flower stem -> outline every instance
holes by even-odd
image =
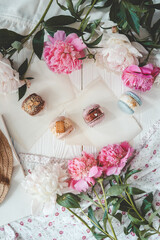
[[[39,21],[33,29],[22,42],[23,44],[29,39],[39,26],[44,20],[45,17],[53,1],[54,0],[50,0],[50,1],[42,16]]]
[[[93,190],[99,202],[100,206],[101,207],[104,212],[105,210],[102,204],[101,200],[98,195],[95,189],[93,187]]]
[[[128,198],[130,202],[133,209],[142,221],[146,221],[146,219],[142,217],[138,210],[136,208],[131,198],[130,194],[126,191],[125,190],[127,197],[128,195]]]
[[[106,196],[103,184],[103,182],[101,181],[99,182],[103,192],[105,204],[105,207],[107,211],[107,215],[108,213],[108,207],[107,203]],[[114,236],[115,240],[118,240],[115,232],[112,224],[111,221],[110,217],[108,215],[108,221],[111,229]]]
[[[80,25],[79,30],[80,30],[83,24],[91,11],[95,4],[97,0],[94,0],[94,1],[89,9],[86,14],[86,15],[82,21]]]
[[[89,218],[85,212],[80,208],[82,213],[94,224],[97,228],[111,239],[114,240],[112,236],[106,232],[100,227],[90,218]]]
[[[89,226],[83,219],[70,209],[68,208],[67,207],[68,211],[69,211],[81,221],[90,231],[91,229]]]

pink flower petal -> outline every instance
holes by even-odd
[[[78,36],[76,33],[72,33],[70,34],[66,37],[66,38],[65,42],[70,43],[75,39],[79,37]]]
[[[111,167],[108,167],[106,170],[106,174],[107,176],[114,175],[115,175],[116,171],[117,171],[117,167],[113,167],[115,166]]]
[[[94,178],[88,177],[84,179],[89,183],[87,184],[91,184],[94,185],[95,183],[95,182]]]
[[[55,40],[52,36],[48,35],[48,40],[49,38],[50,42],[54,44]]]
[[[130,72],[130,71],[135,72],[141,73],[141,69],[136,65],[132,65],[128,67],[127,66],[127,71]]]
[[[87,190],[89,187],[88,183],[84,180],[81,180],[77,181],[78,182],[74,185],[74,189],[78,191],[79,192],[85,191],[83,192],[87,191]]]
[[[80,38],[75,38],[77,39],[74,39],[71,43],[77,51],[81,51],[86,48],[86,46]]]
[[[54,35],[54,39],[56,40],[65,41],[66,37],[66,35],[64,31],[57,31]]]
[[[88,177],[89,176],[90,177],[94,177],[98,172],[98,167],[96,166],[94,166],[90,169]]]

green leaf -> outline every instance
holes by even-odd
[[[149,225],[152,223],[153,219],[153,218],[157,216],[158,213],[159,215],[160,209],[159,207],[157,210],[150,215],[148,219]]]
[[[92,223],[96,228],[100,230],[97,226],[99,226],[101,228],[102,228],[101,226],[97,220],[95,216],[94,212],[91,206],[88,208],[88,216],[93,221]],[[95,222],[93,223],[93,222]],[[95,223],[95,224],[94,224]]]
[[[125,6],[127,5],[127,8],[125,10],[127,21],[131,28],[139,35],[140,27],[140,20],[134,8],[133,9],[133,5],[130,4],[126,4],[125,2]]]
[[[57,203],[62,206],[68,208],[80,208],[80,203],[79,205],[80,199],[78,196],[71,193],[67,193],[65,194],[61,195],[63,196],[58,195],[57,198]]]
[[[155,48],[159,49],[160,48],[160,44],[157,44],[152,41],[142,41],[140,42],[143,46],[151,48]]]
[[[16,41],[20,41],[19,42],[26,36],[23,36],[19,34],[16,33],[16,32],[8,30],[9,29],[0,29],[0,48],[8,49],[11,45],[13,43]]]
[[[87,32],[92,33],[99,25],[101,21],[101,17],[100,19],[98,19],[88,24],[86,30]]]
[[[127,212],[130,208],[131,210],[131,207],[124,199],[120,204],[119,210]]]
[[[125,175],[125,181],[126,183],[127,179],[129,179],[132,175],[136,173],[141,172],[141,170],[130,170],[130,168],[128,168]]]
[[[155,37],[156,38],[156,35],[158,33],[160,33],[160,19],[158,19],[158,21],[154,23],[153,28],[152,26],[151,31],[152,35],[154,35]],[[155,40],[156,40],[156,39],[155,39]]]
[[[105,1],[104,4],[96,5],[93,7],[98,9],[99,8],[106,8],[111,6],[113,2],[113,0],[107,0],[109,1]]]
[[[57,3],[60,8],[65,11],[69,9],[67,8],[58,2],[58,0],[56,0]]]
[[[35,35],[32,42],[34,51],[36,55],[37,55],[40,60],[43,52],[44,42],[44,29],[43,29],[39,31],[35,34]]]
[[[25,84],[19,88],[18,91],[19,99],[17,100],[20,100],[25,94],[27,90],[27,85]]]
[[[153,9],[151,8],[156,9],[160,10],[160,4],[146,4],[144,5],[148,8],[149,8]]]
[[[148,224],[147,221],[142,221],[139,217],[135,212],[133,209],[130,209],[128,212],[128,217],[131,221],[133,223],[137,225],[143,225]]]
[[[23,76],[27,70],[28,68],[28,60],[27,57],[23,63],[22,63],[18,69],[18,71],[21,77],[22,76]]]
[[[122,223],[122,214],[120,213],[116,213],[118,214],[114,215],[115,218],[121,223]]]
[[[69,35],[71,33],[75,33],[79,36],[81,36],[84,34],[82,32],[76,29],[71,27],[67,27],[57,26],[56,27],[54,26],[50,27],[52,26],[46,28],[46,29],[48,33],[52,36],[53,36],[55,32],[59,31],[57,30],[61,30],[65,31],[66,35]]]
[[[81,193],[77,196],[86,201],[88,201],[94,203],[96,202],[89,196],[87,195],[89,194],[86,194],[82,192],[83,193]]]
[[[146,192],[142,190],[134,187],[127,187],[127,192],[131,195],[137,195],[145,193]]]
[[[132,223],[131,221],[130,224],[126,227],[128,228],[124,227],[124,231],[125,235],[128,235],[132,230],[132,226],[133,228]]]
[[[152,209],[153,195],[151,192],[146,198],[144,198],[141,208],[141,211],[143,214],[144,215],[149,211]]]
[[[105,231],[107,230],[106,227],[107,222],[108,218],[108,214],[106,208],[103,216],[103,223]]]
[[[64,2],[66,2],[69,12],[70,10],[71,15],[77,18],[79,18],[79,17],[76,13],[74,9],[73,2],[72,4],[72,0],[67,0]]]
[[[71,16],[63,15],[58,15],[60,16],[56,16],[51,18],[44,22],[44,27],[47,28],[45,27],[56,26],[62,26],[71,24],[76,22],[77,21],[76,18],[75,18]]]
[[[117,196],[123,193],[127,186],[125,185],[115,185],[111,187],[107,190],[107,191],[106,195],[109,196]]]
[[[92,233],[94,237],[98,240],[101,240],[107,237],[107,235],[102,234],[94,232],[95,233]]]
[[[117,211],[118,209],[119,211],[120,204],[123,200],[121,197],[114,205],[113,203],[112,213],[113,217]]]
[[[107,200],[107,204],[108,206],[113,205],[117,202],[119,198],[114,196],[110,197],[108,197]]]
[[[31,80],[35,78],[32,77],[26,77],[25,79]]]
[[[81,5],[84,3],[85,3],[86,0],[79,0],[75,6],[75,7],[77,13],[80,6]]]
[[[14,49],[18,50],[18,54],[22,48],[23,50],[23,46],[22,43],[18,41],[14,41],[11,45]]]
[[[89,17],[85,19],[85,22],[84,20],[82,21],[80,31],[83,32],[84,32],[86,28],[89,21],[90,17]]]
[[[148,232],[144,234],[144,236],[145,240],[149,238],[150,236],[154,235],[154,232],[151,232],[153,233],[146,231]]]
[[[94,47],[98,44],[99,44],[102,39],[103,34],[100,36],[94,41],[90,43],[86,44],[89,48],[93,48]]]
[[[110,19],[111,21],[116,22],[117,22],[117,11],[118,13],[120,9],[120,5],[118,0],[115,0],[115,2],[114,0],[109,13]]]

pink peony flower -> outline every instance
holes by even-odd
[[[144,92],[151,89],[152,86],[156,77],[160,72],[160,68],[156,67],[155,68],[152,64],[148,64],[142,67],[139,67],[135,65],[132,65],[128,67],[123,71],[122,78],[123,81],[126,86],[131,88],[134,89],[139,90]]]
[[[124,167],[128,159],[133,153],[134,149],[130,146],[128,142],[123,142],[119,144],[114,144],[103,147],[101,151],[99,153],[98,158],[100,166],[102,166],[103,170],[103,171],[107,176],[112,175],[119,175],[121,171]]]
[[[54,37],[49,36],[48,39],[49,37],[50,42],[46,42],[45,45],[43,54],[45,62],[46,62],[51,71],[55,72],[56,73],[61,73],[70,74],[73,70],[77,70],[81,68],[82,62],[83,61],[78,58],[81,58],[85,56],[83,51],[86,47],[86,46],[78,36],[77,34],[73,33],[69,34],[66,38],[66,35],[64,31],[57,31],[54,35]]]
[[[96,178],[100,177],[102,173],[102,169],[101,168],[97,166],[97,161],[92,154],[88,154],[84,152],[82,152],[82,157],[78,158],[74,158],[73,160],[69,160],[68,165],[68,170],[71,177],[70,183],[70,187],[71,187],[79,192],[84,191],[86,191],[90,186],[90,184],[94,185],[95,183],[95,178]]]

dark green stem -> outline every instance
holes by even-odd
[[[50,1],[47,7],[42,16],[37,24],[33,29],[22,42],[23,44],[29,39],[39,26],[44,20],[45,17],[53,1],[54,0],[50,0]]]
[[[79,29],[80,31],[81,27],[85,21],[91,11],[95,4],[97,0],[94,0],[94,1],[89,9],[86,14],[86,15],[82,21],[80,25]]]
[[[105,190],[104,189],[103,182],[102,181],[98,182],[100,183],[101,188],[103,192],[105,204],[105,207],[107,211],[107,215],[108,214],[108,210],[109,212],[106,198]],[[110,217],[108,215],[108,221],[111,229],[114,236],[115,240],[118,240],[115,232],[112,224],[111,221]]]
[[[70,209],[68,208],[67,207],[68,211],[69,211],[81,221],[90,231],[91,229],[89,226],[83,219]]]
[[[100,227],[90,218],[89,218],[85,212],[80,208],[82,212],[94,225],[102,232],[106,235],[112,240],[115,240],[111,235],[106,232]]]

